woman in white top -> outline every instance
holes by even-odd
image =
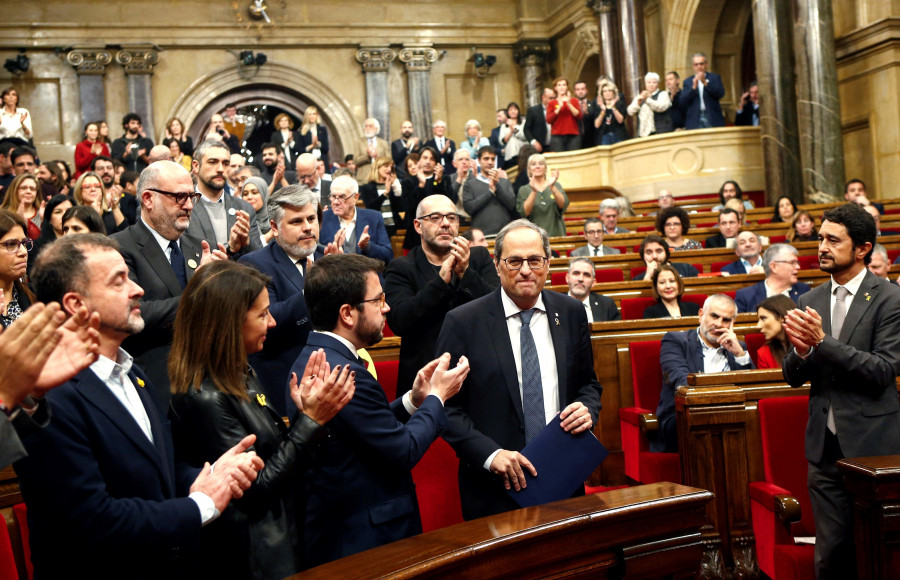
[[[660,78],[657,73],[651,72],[644,76],[645,89],[637,95],[627,109],[629,116],[638,116],[638,137],[646,137],[656,133],[655,114],[667,111],[672,105],[668,92],[659,90],[659,82]]]
[[[516,102],[510,102],[507,108],[507,121],[505,125],[501,126],[499,136],[500,141],[503,146],[503,156],[504,160],[503,169],[507,169],[516,166],[518,162],[518,157],[521,147],[527,143],[524,131],[524,120],[521,116],[520,107]]]
[[[2,109],[0,109],[0,139],[9,138],[19,139],[25,142],[30,141],[33,135],[32,129],[31,118],[28,110],[17,106],[19,100],[17,90],[12,87],[9,87],[0,94],[0,100],[2,100]]]

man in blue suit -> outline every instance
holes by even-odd
[[[381,260],[386,265],[393,257],[393,250],[380,212],[355,207],[359,194],[359,185],[351,176],[339,176],[332,181],[330,197],[331,207],[323,213],[321,233],[321,239],[327,242],[333,241],[347,253],[356,253]]]
[[[747,312],[755,313],[759,304],[768,297],[778,294],[784,294],[797,303],[799,296],[811,290],[807,284],[798,281],[797,275],[800,270],[800,263],[798,259],[798,251],[792,246],[788,244],[773,244],[765,252],[763,256],[763,263],[766,279],[751,286],[738,290],[735,299],[739,312],[743,313]]]
[[[338,254],[322,257],[309,271],[304,290],[314,329],[292,370],[300,376],[313,352],[322,348],[331,368],[348,365],[355,376],[356,390],[353,399],[326,425],[330,433],[308,475],[306,537],[307,563],[314,566],[420,533],[422,528],[411,470],[448,424],[443,404],[458,391],[468,372],[468,362],[463,358],[453,370],[449,370],[450,356],[445,355],[431,362],[418,372],[411,392],[389,404],[382,388],[359,359],[357,350],[380,342],[388,308],[378,275],[382,267],[379,261],[354,254]]]
[[[739,259],[726,266],[721,269],[722,272],[729,275],[752,274],[764,273],[764,267],[761,252],[762,246],[759,236],[754,232],[747,230],[739,233],[736,239],[735,248],[735,253]]]
[[[725,122],[719,101],[726,94],[720,75],[708,71],[708,61],[706,55],[702,53],[695,53],[692,58],[692,64],[694,75],[685,79],[679,99],[679,103],[685,114],[685,128],[689,130],[724,126]]]
[[[45,248],[32,275],[39,300],[59,302],[69,315],[83,308],[99,313],[100,359],[45,397],[54,414],[48,425],[22,438],[29,456],[14,465],[28,510],[32,558],[36,578],[69,578],[74,570],[89,570],[92,578],[178,578],[190,575],[190,547],[198,538],[202,526],[214,519],[253,482],[263,462],[253,453],[243,453],[256,440],[253,434],[217,459],[214,473],[208,464],[201,470],[175,464],[169,425],[145,374],[132,363],[132,358],[120,346],[125,338],[143,328],[139,299],[144,291],[129,278],[129,271],[115,241],[95,233],[63,238]]]
[[[678,386],[687,385],[687,376],[691,373],[706,373],[741,370],[754,368],[745,344],[738,340],[733,330],[733,324],[737,311],[734,303],[728,295],[716,294],[707,298],[699,312],[700,326],[696,329],[666,332],[661,342],[660,359],[663,381],[660,399],[656,412],[659,424],[656,438],[650,441],[650,450],[654,452],[674,452],[678,450],[678,442],[675,412],[675,391]]]

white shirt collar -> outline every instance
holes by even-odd
[[[166,239],[147,222],[143,213],[139,216],[141,220],[151,233],[153,237],[156,241],[164,253],[165,254],[169,249],[170,240]],[[175,240],[176,243],[180,246],[180,240]]]
[[[855,296],[858,292],[861,284],[868,270],[865,266],[857,275],[843,286],[848,290],[851,296]],[[832,294],[834,293],[839,285],[832,276],[831,280],[832,286]]]
[[[352,211],[354,212],[352,218],[348,220],[344,220],[343,218],[339,217],[339,222],[342,226],[344,225],[351,224],[355,224],[355,223],[357,219],[357,210],[355,206]]]
[[[121,348],[118,348],[116,360],[114,361],[102,355],[90,366],[92,371],[105,382],[111,378],[116,365],[121,365],[123,375],[127,375],[133,365],[133,358],[125,351]]]
[[[501,299],[504,311],[505,318],[509,318],[518,315],[521,310],[506,293],[505,289],[501,289]],[[546,312],[546,308],[544,306],[542,293],[535,304],[532,308],[540,310],[542,312]]]
[[[329,336],[337,340],[348,348],[348,349],[358,361],[359,357],[356,347],[347,339],[335,333],[328,331],[314,331],[314,332]]]

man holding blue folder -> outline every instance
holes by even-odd
[[[495,262],[502,288],[448,312],[435,349],[469,358],[471,371],[460,393],[447,403],[449,426],[443,436],[460,457],[459,485],[464,519],[469,520],[519,508],[506,490],[520,490],[526,485],[526,473],[540,477],[530,460],[519,452],[559,413],[563,430],[575,435],[591,430],[598,417],[602,389],[594,373],[589,327],[583,305],[564,294],[543,290],[548,275],[550,248],[546,231],[527,220],[517,220],[502,228],[495,241]]]

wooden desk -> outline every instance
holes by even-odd
[[[502,577],[606,578],[693,578],[698,571],[702,550],[699,531],[704,521],[704,507],[713,498],[710,492],[669,483],[659,483],[584,496],[462,523],[416,536],[338,560],[294,576],[298,579],[375,578],[481,579]]]

